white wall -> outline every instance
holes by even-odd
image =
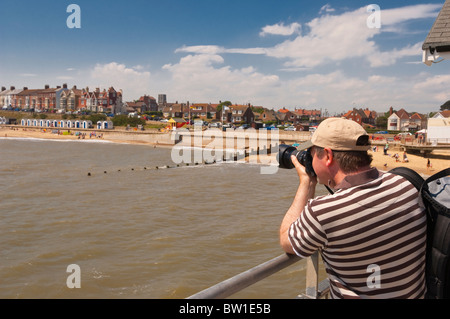
[[[442,143],[450,143],[450,118],[430,118],[428,120],[427,137],[427,141],[431,143],[439,142]]]

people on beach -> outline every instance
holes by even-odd
[[[404,151],[403,156],[403,163],[408,163],[409,162],[406,151]]]
[[[384,150],[384,155],[388,155],[387,150],[388,152],[389,146],[389,145],[390,144],[386,143],[383,152]]]
[[[396,162],[399,162],[399,155],[400,154],[396,153],[391,156],[394,158],[395,158]]]
[[[337,118],[331,118],[324,121],[319,125],[311,140],[300,146],[300,150],[308,149],[312,156],[312,165],[316,175],[309,175],[294,155],[291,159],[299,176],[299,186],[293,202],[284,217],[280,229],[280,244],[287,253],[297,255],[303,258],[309,257],[316,251],[320,252],[328,274],[332,298],[424,298],[426,290],[425,284],[426,216],[424,209],[419,205],[419,194],[415,187],[403,177],[390,173],[385,173],[371,167],[372,155],[367,152],[370,148],[369,137],[363,128],[354,121]],[[324,184],[329,187],[331,195],[315,197],[316,183]]]

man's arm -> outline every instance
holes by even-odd
[[[280,229],[280,244],[284,251],[290,254],[295,254],[295,253],[289,240],[289,236],[288,234],[291,224],[295,222],[300,216],[308,200],[309,199],[314,197],[317,180],[315,177],[311,178],[306,172],[304,167],[300,164],[295,156],[291,156],[291,159],[296,169],[300,179],[300,184],[294,199],[290,207],[286,213],[283,219]]]

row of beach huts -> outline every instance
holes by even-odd
[[[52,128],[75,129],[93,129],[94,127],[92,121],[88,120],[63,120],[41,119],[22,119],[20,123],[21,126],[35,127],[46,128]],[[96,124],[96,129],[114,129],[113,121],[98,121]],[[0,117],[0,124],[7,124],[5,118]]]

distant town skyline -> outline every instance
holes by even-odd
[[[329,114],[342,113],[354,107],[384,112],[391,107],[424,113],[435,112],[449,99],[450,63],[446,61],[428,67],[422,63],[422,44],[445,1],[378,1],[380,25],[370,24],[373,11],[368,10],[369,3],[354,0],[309,2],[289,0],[281,2],[265,0],[224,1],[188,0],[109,2],[104,0],[67,2],[61,1],[17,1],[3,0],[1,7],[5,13],[0,21],[0,86],[22,88],[42,88],[47,84],[53,87],[67,83],[70,88],[75,84],[79,88],[113,87],[117,90],[123,89],[123,101],[131,101],[148,94],[158,99],[158,94],[166,94],[168,102],[214,103],[228,100],[238,104],[250,104],[276,110],[285,107],[292,110],[296,108],[327,110]],[[72,2],[80,7],[79,28],[70,28],[67,21],[71,14],[67,9]]]

